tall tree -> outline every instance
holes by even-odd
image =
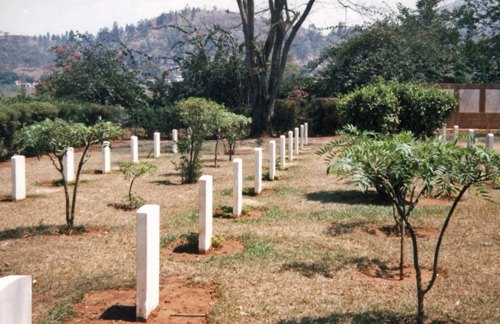
[[[259,39],[255,32],[256,17],[255,0],[237,0],[242,23],[246,53],[246,64],[248,71],[252,112],[252,136],[259,136],[264,133],[273,113],[279,87],[282,80],[290,48],[295,37],[312,8],[316,0],[308,0],[302,13],[297,10],[289,8],[287,0],[268,0],[270,18],[268,24],[268,30],[263,43]]]

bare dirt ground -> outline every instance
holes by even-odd
[[[200,320],[212,323],[394,323],[409,321],[416,308],[415,284],[411,274],[401,283],[381,275],[399,261],[399,237],[373,234],[366,230],[392,225],[392,208],[379,201],[373,191],[363,194],[353,187],[325,174],[326,166],[314,152],[332,138],[311,138],[310,145],[283,170],[277,170],[278,181],[263,181],[265,192],[260,196],[244,195],[244,206],[250,210],[259,210],[260,216],[236,218],[214,217],[214,234],[241,244],[239,250],[224,254],[182,259],[173,252],[180,237],[198,231],[197,207],[198,199],[198,184],[183,185],[173,163],[178,157],[167,152],[157,159],[147,158],[153,142],[140,140],[140,159],[153,162],[157,167],[156,173],[138,179],[133,190],[149,203],[160,205],[162,243],[161,274],[164,299],[177,295],[165,289],[171,280],[180,289],[201,288],[209,298],[196,304],[206,309],[185,309],[191,302],[183,302],[171,312],[205,312],[209,317],[188,319],[193,322]],[[125,202],[128,186],[115,163],[131,159],[127,141],[112,146],[113,173],[99,174],[101,166],[100,148],[94,147],[82,178],[77,201],[76,225],[82,225],[88,231],[71,236],[58,234],[58,227],[64,224],[64,200],[62,187],[50,185],[60,177],[48,158],[27,160],[27,200],[16,202],[10,200],[10,163],[0,164],[0,275],[28,274],[33,276],[33,314],[35,323],[57,323],[77,320],[81,307],[93,310],[87,322],[116,305],[130,312],[133,306],[135,278],[135,210],[126,211],[112,207]],[[442,271],[433,289],[425,298],[428,319],[466,323],[500,323],[500,218],[499,205],[479,199],[472,191],[461,202],[445,236],[439,267]],[[218,169],[213,166],[213,142],[208,142],[204,154],[204,173],[214,176],[214,209],[223,210],[232,204],[232,167],[226,156],[221,155]],[[415,225],[422,228],[439,230],[449,204],[441,201],[422,204],[415,209]],[[236,156],[243,159],[244,191],[250,193],[253,186],[253,148],[264,143],[264,167],[268,164],[267,139],[262,141],[247,140],[239,144]],[[430,268],[436,235],[431,233],[418,239],[424,267]],[[493,188],[491,194],[494,201],[500,201],[500,190]],[[408,239],[406,255],[411,256],[411,244]],[[168,149],[168,143],[163,143],[163,153]],[[406,261],[411,270],[411,257]]]

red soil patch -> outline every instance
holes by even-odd
[[[198,247],[191,244],[187,244],[183,243],[179,245],[179,243],[174,243],[161,250],[160,254],[162,258],[173,258],[176,260],[196,260],[205,259],[214,256],[226,255],[239,254],[243,253],[244,249],[243,245],[240,241],[228,239],[224,241],[220,247],[216,248],[212,248],[205,254],[199,254]]]
[[[395,229],[393,225],[387,225],[380,227],[372,228],[367,228],[367,232],[377,237],[400,237],[399,231]],[[434,237],[438,235],[439,231],[431,227],[427,227],[421,226],[423,227],[413,227],[417,237],[422,238]],[[407,232],[405,237],[409,237],[409,233]]]
[[[147,323],[170,323],[174,324],[187,323],[199,324],[207,322],[207,318],[211,308],[215,302],[215,290],[212,288],[185,286],[186,278],[168,278],[161,283],[160,290],[160,302],[158,307],[148,318]],[[135,303],[136,293],[135,289],[129,289],[125,290],[112,290],[92,292],[86,294],[82,302],[74,306],[73,309],[78,315],[66,323],[73,323],[71,324],[96,322],[101,323],[118,323],[135,322]],[[195,316],[181,317],[172,315],[207,315],[205,316]]]

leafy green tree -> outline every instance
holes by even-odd
[[[401,82],[436,83],[443,82],[459,82],[464,81],[464,72],[466,68],[461,50],[461,40],[459,30],[451,21],[450,13],[438,9],[439,0],[418,0],[414,11],[400,6],[398,15],[392,16],[376,22],[370,26],[356,30],[353,36],[344,41],[333,46],[324,53],[322,61],[326,66],[321,72],[321,79],[323,95],[335,95],[352,91],[361,85],[376,82],[379,78]]]
[[[146,95],[144,88],[139,81],[137,73],[127,66],[125,53],[110,49],[99,43],[94,42],[86,37],[77,37],[74,41],[63,46],[55,46],[50,49],[56,55],[54,71],[37,86],[37,95],[56,99],[73,100],[108,105],[120,105],[128,111],[131,125],[137,125],[140,110],[147,107]]]
[[[121,134],[121,129],[109,122],[100,121],[93,126],[85,126],[84,124],[67,122],[60,119],[52,120],[46,119],[45,121],[39,122],[21,129],[20,135],[19,146],[23,150],[30,150],[38,156],[47,155],[56,169],[62,176],[64,189],[66,210],[65,208],[66,224],[68,232],[72,232],[74,225],[75,212],[77,193],[81,172],[84,165],[90,157],[88,151],[91,145],[106,140],[118,138]],[[76,178],[73,188],[72,196],[70,198],[70,191],[68,182],[65,178],[65,173],[63,161],[66,152],[69,147],[83,147],[83,152],[79,161],[76,174]]]
[[[138,195],[132,192],[133,185],[136,179],[141,176],[151,173],[156,170],[156,166],[149,162],[124,162],[119,165],[120,169],[126,180],[130,182],[128,193],[128,207],[131,209],[137,208],[144,204],[144,199]]]
[[[226,121],[224,125],[221,129],[221,137],[223,141],[225,153],[229,155],[229,159],[231,162],[233,154],[235,154],[237,141],[242,139],[248,135],[251,122],[251,118],[229,112],[226,112],[225,115]]]
[[[204,97],[225,105],[230,108],[239,107],[248,103],[248,96],[247,77],[244,64],[237,40],[231,33],[216,25],[208,29],[206,33],[201,31],[194,27],[176,28],[185,35],[185,40],[177,42],[177,46],[186,49],[181,56],[174,57],[181,67],[183,77],[182,86],[182,92],[176,92],[183,97],[172,100],[190,97]]]
[[[215,134],[217,125],[216,121],[218,113],[223,109],[223,106],[209,100],[202,98],[197,98],[193,97],[179,102],[177,104],[182,122],[189,127],[189,134],[184,137],[180,137],[178,141],[178,145],[180,156],[180,161],[176,164],[176,168],[181,171],[181,178],[183,183],[196,183],[201,173],[202,163],[200,153],[201,155],[202,146],[206,138]]]
[[[480,146],[464,147],[451,143],[444,143],[434,140],[416,141],[407,133],[381,139],[371,139],[367,136],[363,141],[358,141],[342,150],[335,160],[332,152],[334,145],[324,149],[329,153],[327,159],[330,163],[327,171],[349,179],[365,190],[377,183],[387,195],[399,216],[401,224],[401,244],[400,275],[403,276],[404,250],[404,229],[408,230],[412,242],[413,264],[415,269],[418,306],[417,311],[417,323],[424,323],[424,297],[432,288],[437,277],[439,254],[445,232],[460,200],[469,188],[478,187],[481,193],[486,193],[480,184],[496,182],[500,171],[500,154]],[[454,200],[443,222],[434,251],[432,274],[430,281],[424,284],[422,279],[418,243],[411,216],[420,199],[432,192],[436,194],[454,194]]]

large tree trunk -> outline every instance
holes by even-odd
[[[279,87],[282,81],[289,51],[292,43],[297,33],[314,4],[315,0],[308,0],[303,13],[288,8],[287,0],[269,0],[269,9],[270,15],[268,32],[262,47],[256,47],[259,42],[255,34],[255,5],[254,0],[237,0],[241,17],[245,42],[246,56],[245,60],[249,76],[252,111],[252,128],[251,135],[255,137],[261,136],[267,129],[273,113]]]

